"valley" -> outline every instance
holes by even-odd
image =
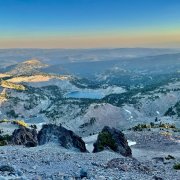
[[[114,180],[122,175],[122,179],[151,179],[158,174],[164,179],[168,179],[173,176],[176,180],[179,176],[179,171],[175,172],[172,168],[174,162],[178,163],[180,158],[178,150],[180,147],[180,76],[180,53],[176,50],[140,49],[115,49],[106,51],[100,50],[82,50],[78,52],[75,50],[41,50],[17,50],[14,58],[10,55],[15,52],[1,50],[0,58],[7,58],[13,59],[6,64],[0,60],[0,129],[3,133],[1,134],[11,136],[15,130],[22,126],[31,129],[36,126],[37,133],[42,129],[43,125],[54,124],[72,131],[78,136],[82,137],[88,149],[92,152],[93,145],[102,129],[106,126],[120,130],[124,133],[127,138],[132,151],[132,156],[146,165],[150,163],[150,173],[135,170],[129,171],[113,170],[106,164],[113,159],[118,158],[126,164],[131,160],[125,158],[107,149],[97,155],[93,153],[82,154],[75,152],[73,148],[67,150],[58,146],[54,138],[52,144],[48,144],[27,149],[9,144],[0,148],[0,154],[5,154],[11,162],[23,171],[22,174],[29,178],[33,177],[37,179],[39,175],[42,179],[79,178],[77,174],[73,175],[72,171],[78,172],[83,167],[89,170],[89,179],[101,179],[108,177],[109,172]],[[175,159],[166,163],[158,159],[158,164],[153,158],[160,156],[166,157],[171,154]],[[40,166],[43,155],[48,159],[49,155],[48,165],[42,162],[42,166],[51,168],[51,171],[45,172]],[[27,168],[22,167],[21,160],[27,153]],[[62,170],[62,174],[52,169],[54,165]],[[35,58],[29,60],[23,59],[30,56],[31,52]],[[70,169],[66,172],[66,163],[70,163]],[[18,158],[15,163],[11,154]],[[97,165],[92,165],[97,157]],[[6,159],[0,156],[4,163]],[[35,166],[30,160],[35,161]],[[40,159],[35,160],[37,155]],[[57,58],[63,59],[59,62]],[[62,160],[62,164],[57,163]],[[166,171],[165,176],[162,171]],[[6,151],[9,149],[10,154]],[[75,166],[78,164],[79,169]],[[48,58],[44,58],[46,54]],[[63,160],[66,156],[67,160]],[[32,167],[32,171],[28,170]],[[78,62],[75,61],[80,58]]]

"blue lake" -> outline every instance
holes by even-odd
[[[66,95],[67,98],[80,98],[95,99],[102,99],[104,97],[103,93],[95,91],[93,92],[88,92],[74,91],[75,92],[71,92],[67,94]]]

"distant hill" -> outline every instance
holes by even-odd
[[[38,60],[34,59],[30,60],[28,60],[21,63],[20,63],[6,67],[3,71],[7,74],[15,76],[24,75],[30,75],[39,73],[41,69],[42,69],[48,66],[48,65],[45,64]]]
[[[127,58],[123,58],[119,59],[119,58],[100,61],[78,62],[68,63],[61,65],[63,64],[58,64],[50,66],[44,69],[45,72],[50,73],[54,73],[58,74],[63,72],[67,72],[67,73],[84,77],[91,77],[93,78],[101,74],[106,75],[106,73],[113,75],[113,70],[116,75],[117,73],[117,69],[122,69],[126,71],[129,71],[133,73],[147,74],[152,73],[160,73],[160,74],[176,72],[176,71],[180,70],[180,53],[175,53],[177,54],[167,54],[151,56],[143,57]]]

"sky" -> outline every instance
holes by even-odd
[[[153,47],[180,48],[180,0],[0,0],[0,48],[106,48],[129,47]]]

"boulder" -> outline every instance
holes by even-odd
[[[22,180],[26,179],[22,172],[19,170],[17,170],[17,168],[11,165],[5,164],[6,165],[1,165],[0,168],[0,180],[11,180],[9,179],[14,180]]]
[[[30,129],[25,127],[21,127],[18,129],[14,130],[13,134],[12,135],[12,144],[17,145],[25,145],[27,147],[34,147],[38,145],[37,132],[35,129]]]
[[[107,126],[105,126],[101,132],[99,134],[97,140],[94,144],[94,149],[93,151],[94,153],[102,151],[106,149],[109,149],[115,152],[119,153],[124,156],[132,156],[132,152],[128,144],[127,140],[122,132],[114,128],[111,128]]]
[[[81,169],[80,172],[80,177],[81,179],[86,178],[87,178],[88,174],[87,175],[87,170],[83,169]]]
[[[15,170],[14,167],[7,165],[1,165],[0,168],[1,173],[2,172],[6,172],[4,171],[12,173],[16,171]]]
[[[61,126],[58,126],[54,124],[45,124],[47,125],[43,125],[42,129],[39,131],[38,135],[38,139],[39,145],[43,145],[50,142],[59,144],[61,146],[67,149],[73,149],[77,151],[83,152],[87,152],[86,148],[85,143],[82,139],[82,138],[78,136],[73,132]]]

